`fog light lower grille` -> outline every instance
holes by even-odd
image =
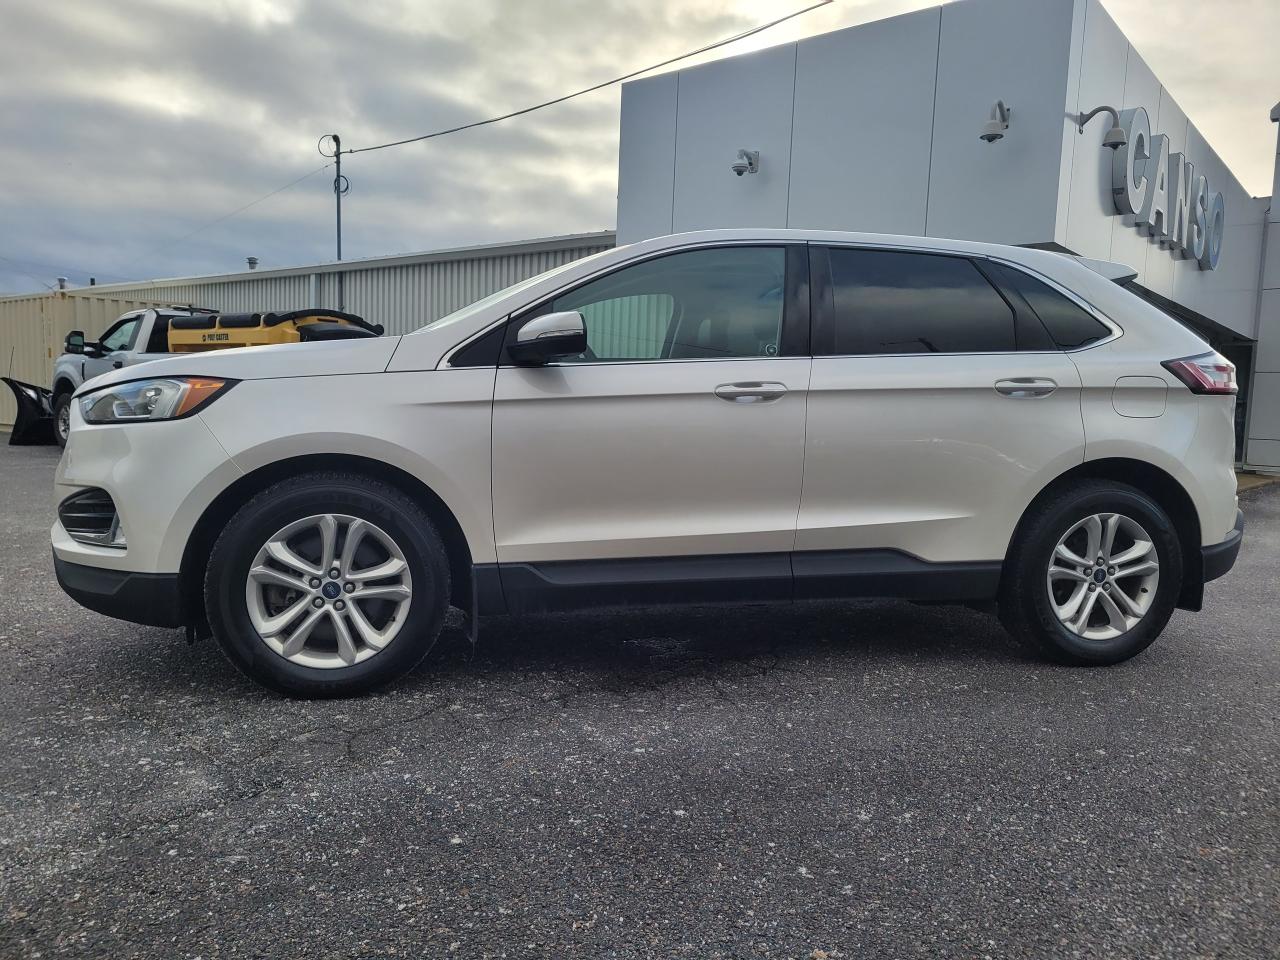
[[[106,491],[95,487],[79,492],[63,500],[58,509],[59,520],[70,537],[80,543],[98,546],[124,548],[126,543],[114,502]]]

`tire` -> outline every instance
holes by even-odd
[[[1183,557],[1177,533],[1167,514],[1154,499],[1133,487],[1113,482],[1086,480],[1055,488],[1032,504],[1019,527],[1003,568],[1000,602],[1000,619],[1015,638],[1052,660],[1073,665],[1111,665],[1130,659],[1145,649],[1159,636],[1174,610],[1182,585]],[[1105,554],[1107,531],[1114,529],[1113,546],[1099,575],[1098,556],[1084,556],[1095,530],[1100,536],[1098,554]],[[1073,565],[1066,557],[1076,557],[1083,565]]]
[[[253,497],[229,521],[213,547],[205,574],[204,591],[210,626],[222,650],[241,671],[270,689],[289,696],[315,698],[359,695],[405,675],[427,655],[440,633],[450,596],[450,567],[444,545],[429,517],[413,499],[394,487],[362,475],[324,471],[279,482]],[[333,558],[330,568],[341,572],[337,579],[321,568],[326,538]],[[345,557],[347,543],[354,542],[355,557]],[[395,571],[390,576],[368,577],[379,570]],[[376,643],[365,640],[379,634],[387,638]]]
[[[72,396],[72,392],[64,392],[57,395],[53,400],[54,431],[55,439],[60,447],[65,448],[68,438],[70,407]]]

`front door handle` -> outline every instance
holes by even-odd
[[[997,381],[994,386],[997,393],[1006,397],[1018,399],[1030,399],[1047,397],[1058,389],[1058,384],[1051,379],[1035,378],[1012,378]]]
[[[776,382],[739,382],[722,384],[715,388],[715,395],[721,399],[735,403],[757,403],[773,401],[781,397],[788,391],[784,384]]]

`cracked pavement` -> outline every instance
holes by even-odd
[[[408,681],[358,701],[283,701],[249,684],[208,641],[188,647],[180,632],[137,627],[80,610],[54,583],[47,539],[56,449],[0,447],[0,655],[0,957],[889,957],[1275,957],[1280,935],[1278,770],[1280,485],[1242,497],[1249,525],[1238,569],[1210,588],[1204,613],[1177,612],[1161,641],[1134,662],[1098,671],[1051,666],[1023,656],[991,617],[957,607],[868,602],[486,621],[475,651],[455,626]]]

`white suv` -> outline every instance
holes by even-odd
[[[1232,467],[1235,369],[1188,329],[1110,280],[1118,271],[1057,253],[957,241],[791,230],[722,230],[659,238],[602,253],[517,284],[408,336],[235,350],[162,360],[101,376],[79,391],[57,484],[59,518],[51,533],[61,586],[86,607],[138,623],[210,629],[230,658],[249,675],[279,691],[304,695],[352,694],[406,673],[431,649],[449,604],[478,616],[603,606],[893,596],[935,601],[996,602],[1007,629],[1063,662],[1108,665],[1135,655],[1155,639],[1176,607],[1199,609],[1204,584],[1232,567],[1243,535]]]

